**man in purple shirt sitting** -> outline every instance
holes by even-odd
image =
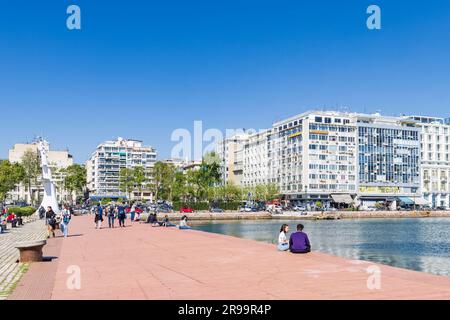
[[[297,232],[291,234],[289,242],[289,247],[291,252],[294,253],[307,253],[311,251],[311,248],[309,240],[307,234],[303,232],[303,230],[304,226],[302,224],[298,224],[297,227]]]

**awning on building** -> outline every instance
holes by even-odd
[[[409,205],[413,205],[414,203],[415,202],[408,197],[398,197],[399,200],[404,204]]]
[[[415,198],[414,201],[416,205],[429,205],[429,202],[426,200],[422,198]]]
[[[348,194],[332,194],[331,196],[334,202],[337,203],[342,203],[349,204],[353,203],[353,198]]]

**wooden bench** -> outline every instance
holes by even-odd
[[[16,245],[16,248],[19,249],[20,255],[19,261],[22,262],[38,262],[43,260],[43,254],[42,249],[45,244],[46,244],[46,240],[39,240],[35,241],[29,241],[20,243]]]

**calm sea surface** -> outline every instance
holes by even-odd
[[[194,229],[272,243],[276,243],[281,223],[288,223],[291,231],[295,229],[296,223],[303,223],[311,241],[313,251],[318,251],[353,259],[367,260],[398,267],[442,275],[450,276],[450,218],[424,218],[420,219],[368,219],[346,220],[310,221],[269,220],[233,221],[193,222]]]

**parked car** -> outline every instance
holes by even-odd
[[[158,206],[154,209],[161,213],[168,213],[172,212],[172,208],[168,206]]]
[[[190,207],[184,206],[180,208],[180,213],[192,213],[195,211]]]
[[[307,208],[304,206],[294,206],[293,209],[295,211],[307,211]]]
[[[282,214],[283,212],[282,207],[279,205],[269,205],[268,208],[267,208],[270,213],[275,214]]]
[[[223,213],[224,211],[224,210],[218,207],[211,207],[210,210],[211,213]]]

